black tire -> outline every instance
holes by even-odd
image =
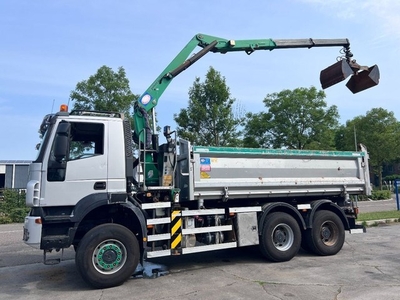
[[[315,254],[323,256],[335,255],[342,249],[345,239],[345,235],[344,226],[339,216],[333,212],[325,210],[316,211],[311,230],[306,230],[307,238],[306,238],[309,247]]]
[[[75,261],[77,268],[84,281],[95,288],[107,288],[120,285],[124,282],[134,273],[139,261],[140,251],[137,239],[133,233],[127,228],[117,224],[104,224],[94,228],[87,232],[80,242],[76,252]]]
[[[301,243],[301,230],[296,220],[289,214],[281,212],[275,212],[268,215],[265,220],[262,231],[260,243],[260,249],[263,255],[268,259],[275,262],[289,261],[298,253]]]

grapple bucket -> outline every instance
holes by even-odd
[[[357,93],[364,90],[374,86],[378,85],[380,76],[379,69],[377,65],[368,68],[368,70],[361,71],[353,75],[350,79],[346,85],[353,94]]]
[[[323,89],[325,89],[344,80],[345,79],[349,76],[353,74],[354,72],[346,60],[342,59],[344,60],[339,61],[325,69],[321,71],[320,76],[320,81]]]

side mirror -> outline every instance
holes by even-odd
[[[67,122],[61,122],[58,126],[56,133],[54,144],[53,153],[56,159],[56,161],[61,161],[61,160],[66,158],[68,153],[69,147],[69,137],[71,125]]]

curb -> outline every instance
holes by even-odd
[[[392,223],[396,223],[399,222],[399,218],[392,218],[388,219],[382,219],[376,220],[362,221],[357,221],[356,224],[359,225],[365,225],[368,227],[380,225]]]

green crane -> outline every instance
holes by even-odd
[[[326,88],[339,82],[352,75],[346,86],[354,93],[355,93],[371,87],[377,85],[379,81],[379,68],[375,65],[369,68],[358,65],[354,60],[352,60],[353,55],[350,50],[350,43],[348,39],[271,39],[231,40],[203,34],[197,34],[186,45],[154,81],[141,96],[134,106],[134,140],[138,143],[142,153],[142,160],[146,169],[144,183],[148,186],[159,185],[159,169],[157,166],[157,161],[156,154],[158,146],[158,137],[155,133],[156,129],[154,108],[155,108],[160,98],[173,79],[209,52],[218,53],[222,53],[242,51],[249,55],[257,50],[266,50],[300,48],[327,47],[341,46],[343,55],[340,60],[331,66],[321,71],[320,78],[322,88]],[[201,50],[189,58],[188,57],[197,46],[201,47]],[[153,115],[151,125],[149,114]]]

